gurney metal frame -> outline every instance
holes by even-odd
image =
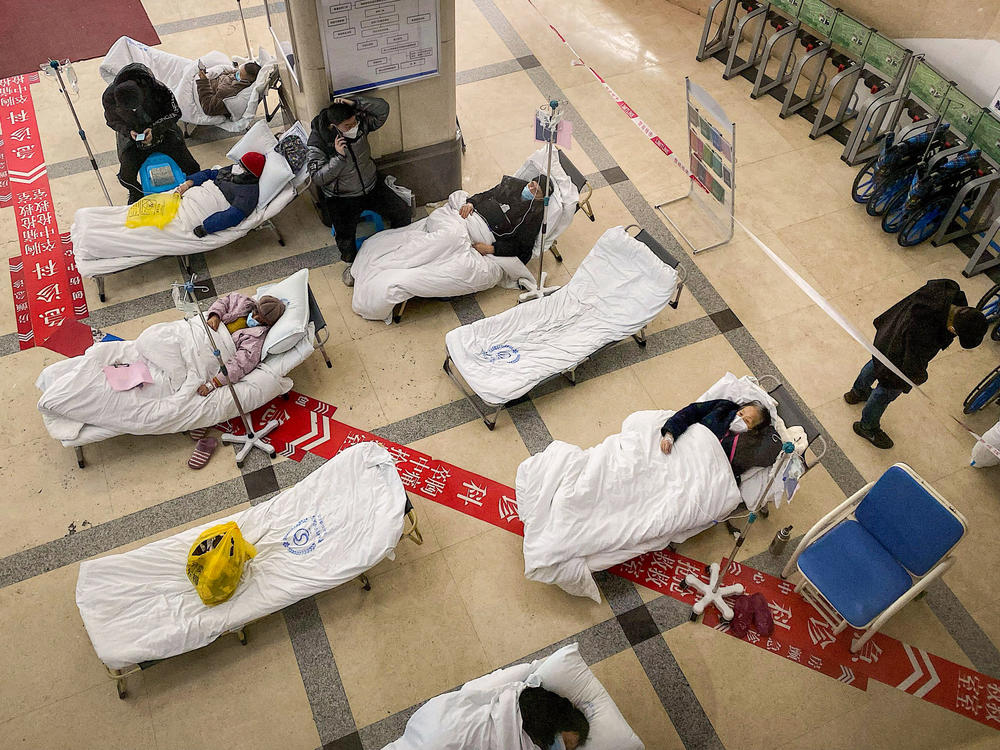
[[[119,698],[123,700],[127,697],[126,678],[149,668],[165,660],[158,659],[139,663],[130,668],[112,669],[104,665],[108,677],[115,681],[116,690]],[[399,539],[408,538],[418,546],[423,544],[423,538],[418,526],[418,520],[415,509],[407,495],[404,511],[404,529]],[[236,636],[242,646],[246,646],[248,641],[246,631],[248,626],[260,621],[265,618],[259,618],[246,623],[239,627],[222,634],[220,638],[226,635],[232,634]],[[363,591],[371,591],[371,584],[369,578],[364,572],[355,578],[362,584]]]
[[[309,314],[308,321],[314,325],[314,350],[320,350],[327,367],[332,369],[332,362],[324,346],[330,340],[330,332],[324,316],[312,291],[311,286],[307,286]],[[82,469],[86,467],[86,463],[82,446],[73,446],[78,467]],[[282,394],[286,399],[288,394]]]
[[[443,370],[456,385],[481,418],[483,422],[490,431],[494,430],[501,411],[514,401],[519,399],[498,404],[485,401],[478,397],[451,366],[453,360],[446,347],[446,357],[443,364]],[[680,295],[687,278],[687,270],[647,231],[634,224],[625,227],[626,232],[634,228],[641,230],[633,237],[646,245],[658,258],[676,271],[678,276],[677,282],[673,295],[667,304],[673,309],[677,308]],[[531,390],[563,376],[571,385],[576,386],[576,369],[594,356],[631,338],[643,349],[647,344],[645,325],[636,332],[625,338],[605,344],[577,363],[571,368],[549,376],[535,384]],[[477,402],[477,398],[487,407],[484,411]]]

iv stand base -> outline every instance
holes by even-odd
[[[556,286],[549,287],[545,285],[548,274],[544,271],[541,272],[540,284],[536,283],[533,279],[529,277],[519,280],[519,284],[524,291],[518,298],[519,302],[526,302],[535,299],[540,299],[553,293],[562,287]]]
[[[734,613],[733,609],[723,600],[724,596],[740,595],[744,593],[744,588],[742,584],[737,584],[719,587],[720,565],[714,561],[709,567],[709,581],[705,582],[696,575],[689,573],[684,580],[687,585],[697,590],[703,595],[692,607],[692,617],[700,615],[710,606],[715,606],[718,610],[722,619],[726,621],[732,620]]]
[[[271,459],[277,455],[274,447],[264,438],[281,424],[276,420],[271,420],[262,428],[252,435],[246,434],[242,435],[224,434],[220,437],[224,443],[237,444],[241,446],[236,454],[236,464],[240,465],[253,448],[257,448],[268,454]]]

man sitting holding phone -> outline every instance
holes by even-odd
[[[218,116],[231,118],[231,114],[227,108],[224,100],[236,95],[254,84],[261,69],[260,65],[251,61],[230,70],[224,70],[215,75],[210,77],[204,64],[199,60],[198,65],[199,70],[196,85],[199,102],[204,113],[209,116]]]
[[[106,124],[117,133],[117,151],[120,163],[118,180],[129,192],[128,204],[132,204],[144,196],[138,177],[139,168],[154,151],[171,157],[186,174],[198,172],[201,168],[186,146],[182,132],[177,125],[181,112],[176,100],[169,88],[155,79],[150,69],[140,63],[132,63],[122,69],[102,95]]]

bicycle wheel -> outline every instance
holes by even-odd
[[[906,208],[908,196],[908,191],[899,191],[889,202],[882,217],[881,225],[883,230],[887,233],[896,233],[909,213]]]
[[[852,197],[854,201],[863,204],[867,202],[876,185],[874,177],[877,159],[879,157],[873,157],[863,164],[854,180],[852,190]]]
[[[985,406],[992,400],[1000,398],[1000,366],[990,373],[972,390],[963,403],[963,413],[970,414],[979,410]]]
[[[888,204],[901,191],[904,195],[908,192],[911,176],[907,175],[897,176],[887,180],[873,190],[866,205],[866,211],[871,216],[879,216],[883,214]]]
[[[897,243],[903,247],[916,246],[930,237],[937,231],[943,220],[947,205],[943,202],[935,202],[917,212],[909,214],[900,226],[897,236]]]
[[[993,327],[991,334],[992,341],[1000,341],[1000,282],[991,288],[980,300],[976,307],[983,312],[989,323],[996,323]]]

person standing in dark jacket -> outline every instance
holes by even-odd
[[[324,224],[334,228],[336,242],[342,258],[348,265],[342,277],[346,286],[353,286],[354,282],[350,269],[356,255],[356,227],[363,210],[373,210],[395,227],[408,226],[411,220],[411,207],[388,187],[376,169],[367,135],[383,126],[389,116],[389,106],[385,100],[375,97],[355,96],[351,98],[338,97],[312,120],[308,146],[307,164],[314,184],[320,188],[320,208]]]
[[[930,281],[873,320],[876,331],[874,346],[915,384],[921,385],[928,379],[927,367],[936,354],[949,346],[957,335],[962,348],[973,349],[981,343],[988,327],[986,319],[982,312],[968,306],[966,296],[955,281],[948,279],[938,279]],[[873,357],[862,369],[850,390],[843,395],[849,405],[865,402],[860,421],[853,423],[854,432],[882,450],[891,448],[894,442],[880,427],[880,420],[888,405],[901,394],[910,392],[911,386]]]
[[[248,152],[240,158],[239,164],[216,169],[204,170],[191,175],[175,191],[182,196],[191,187],[203,185],[207,181],[212,181],[230,204],[229,208],[215,213],[205,218],[201,224],[193,229],[193,233],[200,238],[236,226],[246,219],[256,208],[259,201],[259,179],[266,162],[265,156],[258,152]]]
[[[132,204],[144,196],[138,176],[139,169],[147,158],[155,152],[167,155],[187,174],[198,172],[201,168],[187,148],[183,135],[177,125],[181,113],[175,98],[169,88],[155,79],[150,69],[139,63],[132,63],[123,68],[102,95],[106,124],[117,133],[117,151],[120,164],[118,179],[129,192],[128,204]]]
[[[772,421],[770,412],[764,404],[756,400],[739,404],[724,398],[690,404],[672,415],[661,428],[660,449],[665,454],[671,453],[674,443],[692,425],[698,423],[709,429],[719,441],[737,479],[753,466],[771,466],[780,451],[780,440],[769,442],[767,429]]]
[[[495,238],[494,244],[474,243],[473,247],[483,255],[491,254],[502,257],[518,257],[524,264],[530,260],[536,240],[540,232],[543,215],[543,199],[548,185],[545,175],[540,176],[530,181],[504,175],[499,185],[470,197],[460,210],[461,218],[467,218],[474,211],[482,216]]]

